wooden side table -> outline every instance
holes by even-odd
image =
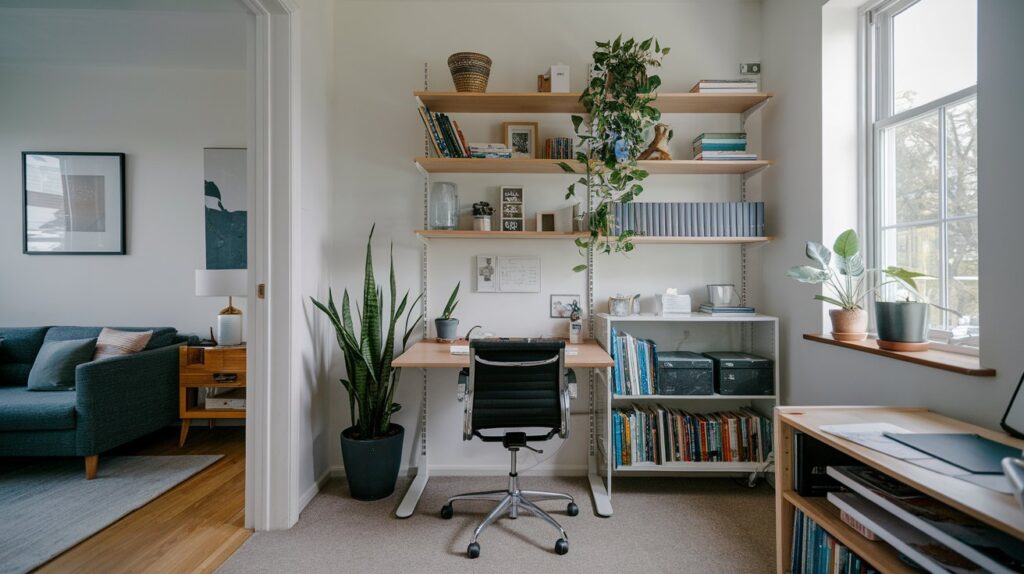
[[[179,353],[179,415],[182,421],[179,445],[183,446],[186,440],[192,419],[208,419],[212,427],[215,419],[246,419],[246,410],[208,410],[199,400],[199,388],[213,388],[217,389],[246,387],[246,348],[244,344],[239,346],[221,347],[199,347],[181,346]]]

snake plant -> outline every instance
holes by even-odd
[[[360,324],[358,333],[354,327],[348,290],[344,290],[340,315],[330,289],[326,305],[311,296],[312,303],[328,317],[335,329],[338,343],[344,358],[346,377],[340,381],[348,393],[350,410],[353,427],[352,438],[364,440],[388,435],[391,416],[402,407],[393,401],[395,389],[400,376],[400,369],[392,368],[391,363],[396,352],[395,339],[401,334],[401,349],[405,348],[412,333],[422,317],[422,313],[410,322],[421,295],[410,303],[408,290],[396,307],[396,282],[392,243],[390,269],[390,308],[384,313],[383,290],[375,281],[371,249],[374,228],[371,229],[366,249],[362,307],[356,306]],[[404,313],[405,319],[403,333],[396,333],[396,324]]]

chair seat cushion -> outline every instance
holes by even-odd
[[[74,429],[76,424],[75,410],[76,406],[76,392],[33,392],[24,387],[0,387],[0,431],[55,430]]]

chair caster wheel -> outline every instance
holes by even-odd
[[[569,546],[568,542],[564,539],[559,539],[555,545],[555,552],[559,555],[563,555],[567,554],[569,550]]]
[[[567,512],[566,510],[568,516],[577,516],[579,513],[579,508],[574,502],[570,502],[567,507]]]
[[[474,542],[470,543],[467,549],[467,554],[470,559],[474,559],[480,556],[480,547],[478,543]]]
[[[447,504],[442,507],[440,514],[442,518],[447,520],[452,518],[454,513],[453,508],[451,504]]]

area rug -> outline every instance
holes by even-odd
[[[179,456],[129,456],[101,457],[97,477],[93,480],[85,480],[82,459],[44,459],[0,471],[0,573],[9,574],[28,572],[96,533],[220,459],[222,455],[183,455]]]

